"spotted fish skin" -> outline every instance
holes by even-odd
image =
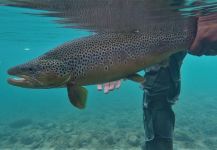
[[[187,50],[194,38],[196,33],[196,21],[192,19],[184,22],[173,22],[169,24],[157,24],[153,26],[148,26],[146,31],[141,33],[142,32],[137,31],[129,33],[110,33],[98,34],[66,43],[54,49],[35,60],[34,63],[41,60],[49,60],[43,65],[47,72],[52,71],[58,73],[58,75],[63,76],[70,73],[70,81],[82,85],[96,84],[115,80],[126,77],[151,65],[155,64],[168,57],[172,54],[183,50]],[[52,67],[49,66],[53,63]]]
[[[31,70],[26,74],[32,78],[37,79],[37,75],[40,74],[40,80],[43,79],[42,82],[50,82],[48,88],[53,87],[63,86],[71,83],[79,85],[86,85],[102,83],[116,80],[127,77],[149,66],[160,62],[176,52],[187,50],[190,46],[196,34],[196,19],[189,19],[185,21],[173,21],[164,23],[160,23],[150,26],[147,25],[147,29],[143,32],[135,31],[124,33],[102,33],[83,38],[66,43],[60,46],[31,61],[12,69],[8,73],[13,75],[19,71],[21,75],[23,70],[28,71],[29,67]],[[61,81],[57,85],[57,80]],[[40,83],[40,87],[45,84]],[[42,77],[45,75],[51,77]],[[32,67],[34,71],[31,71]],[[31,85],[31,87],[35,87]]]

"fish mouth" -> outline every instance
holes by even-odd
[[[37,86],[41,86],[41,83],[37,80],[29,76],[25,75],[16,75],[16,77],[12,78],[8,78],[8,80],[7,80],[9,84],[16,86],[27,88],[35,88]]]

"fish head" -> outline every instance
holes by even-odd
[[[8,74],[14,76],[16,76],[16,78],[10,78],[8,79],[8,83],[15,86],[26,88],[34,88],[38,89],[43,88],[49,88],[62,87],[64,86],[70,81],[71,77],[69,72],[64,64],[64,63],[59,60],[45,60],[41,59],[43,60],[35,60],[13,67],[8,70]]]

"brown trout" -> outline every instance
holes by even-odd
[[[144,79],[135,73],[154,64],[156,64],[166,59],[173,54],[178,52],[187,50],[195,38],[197,26],[196,20],[192,18],[189,18],[185,20],[171,20],[146,26],[143,31],[140,32],[139,30],[126,33],[99,33],[92,36],[83,38],[66,43],[29,62],[14,67],[8,70],[9,75],[17,76],[18,78],[12,78],[8,79],[9,84],[25,88],[52,88],[67,87],[70,101],[76,107],[81,109],[85,107],[87,96],[87,91],[83,86],[108,82],[117,80],[123,78],[127,78],[139,82],[140,82]]]

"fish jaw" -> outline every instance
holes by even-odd
[[[41,82],[40,82],[36,79],[30,76],[31,75],[26,75],[23,73],[22,72],[19,68],[20,67],[14,67],[8,70],[8,74],[12,76],[16,76],[12,78],[8,78],[7,82],[11,85],[25,88],[34,88],[43,86]]]
[[[37,80],[30,77],[26,75],[20,75],[15,78],[10,78],[7,80],[10,85],[21,87],[26,88],[33,88],[42,87],[43,85],[38,81]]]
[[[7,82],[11,85],[24,88],[41,89],[46,89],[50,88],[63,87],[71,80],[71,76],[69,75],[63,76],[61,77],[51,72],[42,72],[36,75],[32,75],[21,71],[15,67],[13,68],[8,70],[8,74],[16,77],[8,78]]]

